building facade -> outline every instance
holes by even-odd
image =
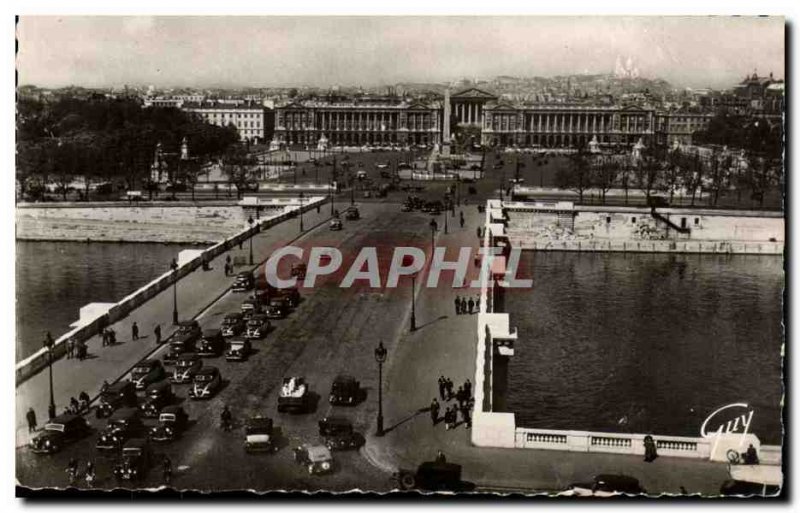
[[[206,122],[219,126],[226,126],[231,125],[235,126],[242,141],[249,141],[255,143],[264,143],[267,136],[266,116],[264,107],[257,104],[186,103],[182,107],[184,111],[193,113],[203,118]]]
[[[693,145],[693,136],[695,132],[706,130],[714,116],[712,112],[694,112],[686,110],[677,110],[679,111],[657,113],[656,118],[656,143],[659,145],[672,146],[676,144],[685,145]]]
[[[344,102],[302,101],[275,107],[275,139],[283,144],[308,146],[315,145],[322,138],[334,145],[398,145],[415,144],[426,145],[441,144],[442,130],[442,109],[439,103],[432,104],[400,101],[356,101]]]

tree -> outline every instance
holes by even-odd
[[[237,199],[241,199],[242,192],[246,190],[252,182],[251,173],[252,167],[257,164],[256,159],[251,155],[240,145],[236,145],[229,149],[223,158],[222,171],[228,178],[228,184],[236,187],[237,193]]]
[[[655,189],[658,182],[662,175],[662,169],[661,160],[653,150],[648,148],[643,152],[641,157],[634,165],[634,171],[636,178],[638,188],[644,192],[649,205],[651,194]]]
[[[602,203],[605,204],[606,198],[606,193],[615,185],[617,172],[614,163],[609,156],[601,156],[597,158],[594,166],[592,166],[592,177],[591,182],[600,190]]]
[[[579,203],[583,203],[583,197],[584,193],[591,185],[591,172],[588,160],[588,156],[584,149],[579,149],[577,153],[573,154],[570,158],[569,163],[566,167],[560,167],[557,172],[555,178],[556,184],[558,188],[572,190],[578,193],[579,197]]]
[[[676,149],[668,153],[663,182],[665,188],[669,195],[669,202],[672,203],[675,191],[681,183],[681,157],[680,150]]]

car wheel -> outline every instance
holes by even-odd
[[[400,479],[400,484],[402,489],[406,490],[414,488],[416,483],[415,478],[412,474],[405,473],[407,474],[402,475]]]

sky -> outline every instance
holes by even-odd
[[[282,16],[197,17],[187,16],[58,16],[21,17],[17,27],[19,84],[53,87],[72,85],[95,87],[130,85],[232,87],[389,85],[400,82],[450,82],[463,78],[490,78],[500,75],[523,76],[550,76],[587,73],[612,73],[617,56],[630,57],[645,78],[663,78],[677,87],[730,87],[751,72],[783,78],[785,20],[780,17],[609,17],[475,16],[430,17]]]

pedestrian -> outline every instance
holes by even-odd
[[[459,408],[463,407],[464,399],[464,391],[462,386],[459,386],[455,395]]]
[[[115,345],[116,343],[116,335],[115,331],[111,328],[109,328],[109,345]]]
[[[435,460],[435,462],[440,463],[445,463],[446,461],[446,457],[444,453],[440,450],[437,450],[437,454]]]
[[[481,229],[479,225],[476,229],[477,237],[479,240],[481,237]]]
[[[139,339],[139,329],[136,321],[134,321],[131,328],[132,332],[132,339],[135,341]]]
[[[471,382],[468,377],[464,384],[464,390],[467,401],[471,400],[472,396],[472,386]]]
[[[73,358],[74,354],[74,341],[71,337],[67,342],[67,359],[69,359]]]
[[[77,345],[78,360],[83,361],[86,357],[86,353],[87,347],[84,341],[79,341]]]
[[[109,384],[107,380],[104,380],[104,381],[101,387],[101,393],[103,393],[107,391],[110,385]]]
[[[460,315],[462,313],[460,307],[461,305],[459,296],[456,296],[455,300],[454,300],[456,315]]]
[[[463,229],[465,223],[464,214],[463,216],[463,211],[460,211],[460,227]]]
[[[26,414],[26,418],[28,423],[29,433],[36,431],[37,427],[37,421],[35,413],[32,407],[30,407]]]
[[[645,462],[651,462],[657,458],[657,454],[656,445],[651,435],[646,435],[644,439],[645,456],[644,459]]]
[[[444,415],[445,429],[448,430],[451,428],[451,422],[452,416],[450,407],[448,406],[445,411]]]
[[[73,413],[77,414],[78,413],[80,409],[78,400],[73,396],[70,399],[70,408],[72,412]]]
[[[471,296],[467,303],[468,307],[468,310],[469,314],[472,314],[474,309],[475,304],[473,298],[472,300]]]
[[[440,376],[438,380],[439,395],[441,400],[445,400],[446,382],[444,377]]]
[[[159,324],[156,324],[155,328],[154,329],[155,341],[156,345],[160,345],[161,343],[161,329]]]
[[[758,455],[756,450],[752,444],[750,444],[744,455],[744,465],[759,465],[759,460]]]
[[[81,391],[78,398],[79,400],[80,405],[79,407],[79,411],[88,410],[90,398],[86,392],[85,391]]]
[[[241,251],[243,248],[243,241],[241,238],[238,243],[238,246]]]
[[[441,407],[435,397],[432,401],[430,409],[431,415],[432,423],[435,427],[438,421],[438,416],[440,408]]]
[[[91,488],[95,479],[95,471],[93,463],[89,460],[86,465],[85,478],[87,486]]]
[[[468,403],[461,407],[461,412],[464,424],[466,429],[470,429],[471,427],[471,420],[470,407]]]
[[[462,297],[461,300],[461,310],[462,314],[466,314],[467,312],[467,301],[465,297]]]
[[[445,383],[447,395],[448,400],[452,399],[454,394],[453,393],[453,383],[451,379],[450,378],[446,378],[446,382]]]
[[[108,330],[104,328],[102,331],[102,346],[104,347],[108,345],[109,336],[108,331]]]
[[[479,313],[480,309],[480,295],[476,296],[474,306],[475,304],[476,313]]]
[[[316,209],[318,214],[320,213],[321,209],[320,204],[318,204]]]

